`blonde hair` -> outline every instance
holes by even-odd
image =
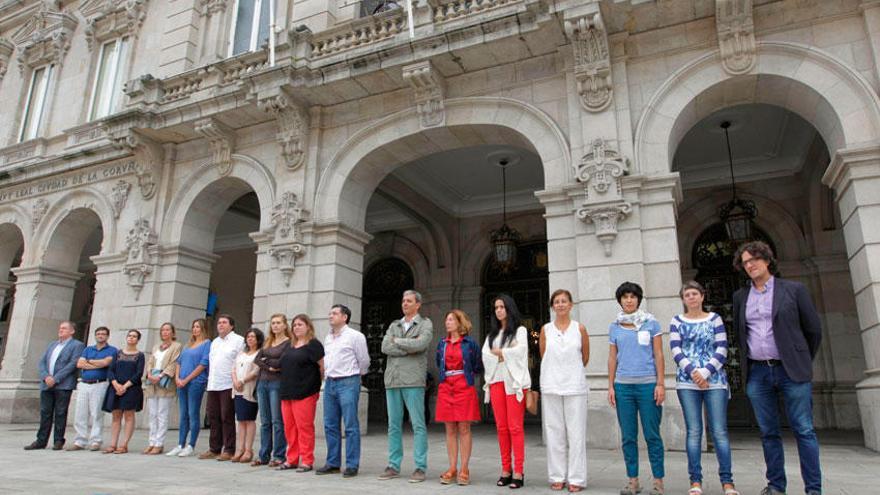
[[[281,320],[284,325],[284,335],[290,340],[292,340],[292,335],[290,331],[290,327],[285,314],[277,313],[270,316],[270,324],[268,334],[263,347],[266,348],[274,347],[276,339],[276,335],[271,329],[271,321],[277,318]]]
[[[465,336],[469,334],[472,329],[472,324],[470,319],[467,314],[463,311],[459,309],[453,309],[446,314],[447,319],[449,315],[453,315],[456,320],[458,324],[458,332],[460,336]]]
[[[210,340],[212,339],[210,328],[207,324],[207,322],[204,318],[194,319],[191,325],[191,329],[197,323],[199,324],[201,331],[201,340]],[[192,333],[190,336],[189,343],[190,345],[196,343],[197,341],[194,335]]]
[[[307,327],[306,338],[307,342],[315,339],[315,331],[313,323],[309,316],[305,314],[299,314],[294,316],[292,320],[294,321],[299,320],[303,322]],[[290,344],[293,345],[293,342]]]

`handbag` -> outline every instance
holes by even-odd
[[[532,390],[528,390],[526,393],[526,409],[530,414],[534,415],[538,415],[538,403],[540,396],[539,392]]]
[[[171,377],[167,375],[162,375],[157,385],[162,389],[166,389],[170,388],[171,382]],[[151,376],[156,376],[162,374],[162,369],[151,369]]]

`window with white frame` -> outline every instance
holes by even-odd
[[[101,118],[110,114],[117,110],[122,94],[125,61],[127,60],[129,42],[127,36],[109,41],[103,44],[99,54],[92,91],[92,98],[89,111],[89,120]]]
[[[26,141],[37,137],[42,122],[48,94],[49,88],[55,65],[51,64],[32,70],[31,79],[25,103],[19,136],[19,141]]]
[[[229,43],[229,56],[237,55],[242,53],[259,49],[263,44],[268,42],[269,34],[269,18],[270,0],[236,0],[232,27],[231,31],[233,35]]]

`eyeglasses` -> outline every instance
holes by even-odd
[[[748,266],[764,259],[760,257],[753,257],[746,260],[742,260],[742,265],[744,266]]]

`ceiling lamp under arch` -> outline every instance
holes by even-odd
[[[718,209],[718,213],[721,220],[724,224],[729,239],[735,246],[753,239],[753,222],[757,215],[757,207],[753,201],[742,199],[737,196],[735,179],[729,133],[729,129],[732,124],[728,121],[724,121],[719,125],[724,131],[730,172],[732,199],[727,203]]]

